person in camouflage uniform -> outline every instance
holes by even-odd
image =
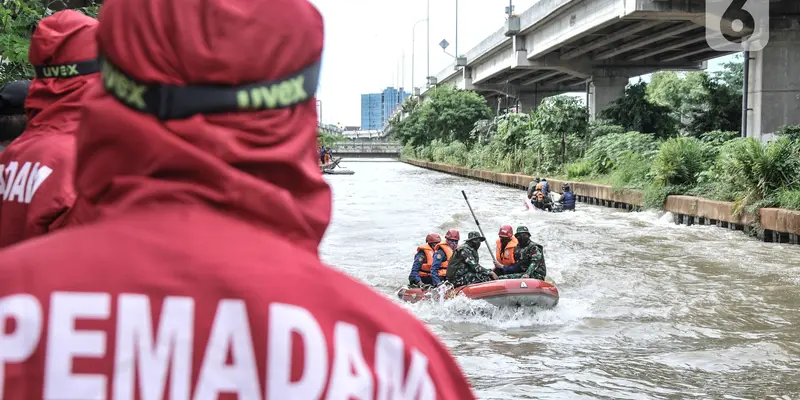
[[[492,280],[497,280],[498,276],[493,272],[485,269],[479,265],[479,257],[478,250],[481,243],[486,239],[478,232],[470,232],[466,241],[454,251],[452,258],[447,269],[447,280],[455,287],[459,287],[471,284],[486,282]]]
[[[544,280],[546,276],[546,267],[543,252],[543,247],[530,239],[531,236],[529,230],[526,226],[518,226],[515,235],[518,241],[518,245],[515,249],[514,259],[517,260],[515,264],[501,269],[494,269],[499,275],[503,274],[499,279],[508,279],[531,278],[540,280]]]

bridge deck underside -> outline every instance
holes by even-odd
[[[547,60],[555,66],[506,68],[499,70],[487,78],[473,82],[475,90],[489,94],[514,94],[519,91],[561,93],[581,90],[598,70],[605,76],[637,76],[662,70],[697,70],[705,61],[729,54],[711,49],[706,42],[704,26],[691,21],[640,19],[622,19],[579,38],[562,44],[559,48],[530,60]]]

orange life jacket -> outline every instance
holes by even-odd
[[[544,199],[544,194],[540,191],[536,191],[533,196],[535,200],[539,201],[543,201]]]
[[[505,249],[501,253],[502,243],[499,238],[496,242],[496,258],[502,265],[506,266],[510,266],[515,264],[514,251],[518,244],[518,240],[514,237],[512,237],[510,242],[506,245]]]
[[[448,265],[453,253],[453,250],[449,244],[445,241],[436,245],[434,249],[435,251],[440,249],[443,250],[447,259],[445,261],[441,262],[440,267],[438,271],[438,276],[443,277],[447,275],[447,269]]]
[[[539,183],[535,186],[535,190],[541,190],[543,189],[543,185],[540,183]]]
[[[422,264],[419,272],[419,276],[430,276],[430,272],[433,260],[434,250],[428,244],[424,244],[417,248],[417,252],[422,251],[425,253],[426,258],[426,262]]]

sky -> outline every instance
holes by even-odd
[[[412,29],[416,22],[426,18],[427,5],[430,1],[430,74],[436,75],[453,61],[452,57],[444,52],[438,44],[445,38],[450,44],[446,52],[455,55],[456,37],[456,4],[458,4],[458,53],[465,53],[504,25],[507,0],[347,0],[310,0],[322,13],[325,23],[325,42],[320,83],[317,96],[321,103],[321,119],[323,123],[360,126],[360,94],[365,93],[377,93],[388,87],[404,87],[408,92],[412,86]],[[428,73],[426,22],[417,23],[414,37],[415,47],[414,79],[416,87],[423,87]],[[514,0],[515,12],[521,13],[539,0]],[[709,69],[716,70],[725,59],[709,62]]]

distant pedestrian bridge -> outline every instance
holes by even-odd
[[[332,152],[334,157],[357,158],[398,158],[403,146],[396,142],[388,142],[378,143],[362,142],[360,143],[339,143],[331,147]]]

